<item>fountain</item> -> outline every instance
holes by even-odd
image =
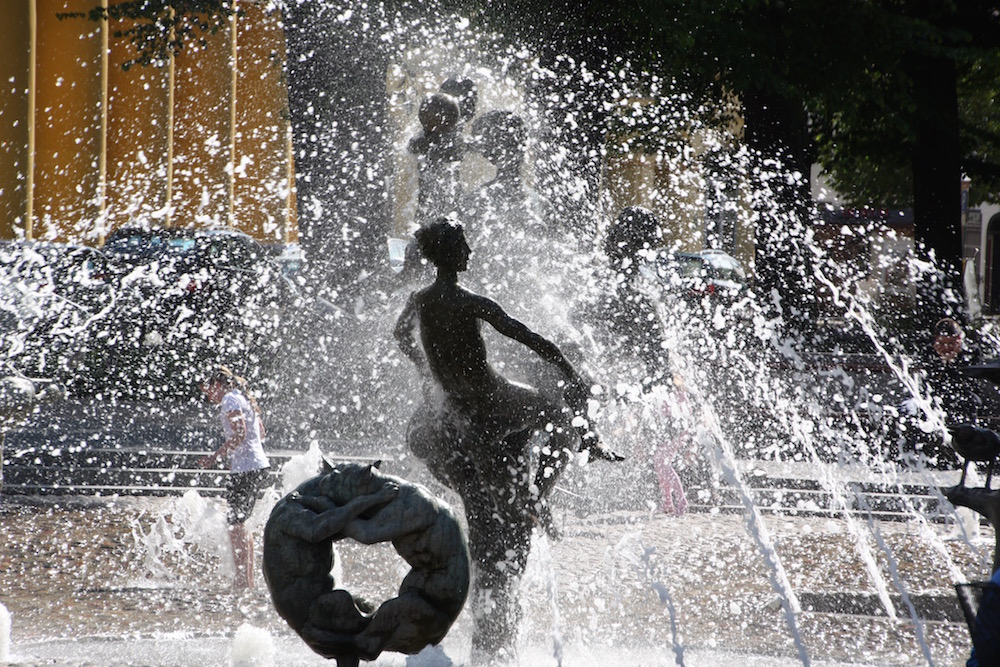
[[[479,118],[495,112],[525,132],[519,186],[511,196],[497,166],[471,152],[458,161],[457,179],[478,215],[467,224],[474,257],[467,281],[557,343],[599,386],[588,412],[602,440],[628,457],[621,465],[594,465],[574,455],[550,496],[558,541],[536,531],[530,540],[514,601],[518,616],[516,665],[746,664],[751,665],[955,664],[969,651],[968,636],[952,594],[953,584],[985,577],[991,558],[974,522],[961,515],[939,490],[958,481],[958,470],[936,470],[919,450],[892,456],[905,401],[917,409],[912,426],[945,439],[945,417],[915,368],[915,351],[887,329],[861,275],[843,270],[816,241],[814,227],[778,209],[768,221],[773,244],[798,252],[794,277],[809,289],[827,289],[830,311],[861,333],[868,355],[840,354],[797,329],[790,297],[775,290],[744,293],[733,303],[676,297],[656,276],[637,275],[633,263],[652,259],[660,247],[641,248],[612,268],[603,243],[624,203],[654,207],[668,228],[663,250],[685,250],[690,238],[702,239],[703,191],[722,191],[711,207],[731,212],[734,232],[718,226],[709,239],[745,252],[771,181],[789,179],[773,156],[756,156],[673,91],[671,83],[631,69],[626,60],[603,72],[565,59],[544,65],[524,48],[504,47],[457,15],[401,21],[379,17],[390,90],[383,132],[394,138],[386,181],[394,217],[386,235],[405,237],[419,217],[419,173],[408,140],[418,134],[419,101],[456,73],[476,81]],[[264,592],[236,595],[225,586],[230,574],[221,509],[213,500],[191,491],[179,498],[17,499],[5,495],[0,514],[0,599],[11,615],[10,662],[32,664],[247,664],[255,656],[276,665],[328,664],[287,628]],[[287,402],[274,390],[270,398],[282,445],[296,448],[279,491],[265,499],[247,526],[260,533],[279,498],[318,472],[320,453],[384,460],[390,474],[423,484],[458,510],[463,501],[406,449],[405,424],[421,399],[419,377],[397,350],[391,332],[408,293],[430,279],[419,263],[396,275],[381,257],[340,284],[313,288],[338,314],[318,326],[305,320],[289,334],[276,387],[288,387]],[[550,123],[576,124],[570,88],[554,102],[537,82],[558,89],[565,73],[608,93],[618,130],[608,145],[603,177],[575,172],[575,149],[553,139],[573,133]],[[631,271],[663,338],[670,366],[651,372],[647,361],[627,353],[596,312],[622,282],[619,271]],[[674,399],[666,379],[678,376],[699,408],[686,417],[690,442],[676,452],[673,465],[685,487],[689,510],[678,516],[662,515],[649,447],[669,436],[662,405]],[[373,601],[392,598],[408,567],[387,545],[364,546],[338,541],[332,566],[337,583]],[[469,665],[477,620],[468,607],[439,646],[415,656],[381,655],[375,665]],[[485,330],[488,346],[506,376],[539,380],[542,393],[559,391],[558,382]],[[710,187],[686,138],[692,137],[732,181],[724,188]],[[661,134],[643,151],[638,129],[656,126]],[[363,156],[337,155],[352,171],[364,170]],[[347,26],[372,18],[340,14],[337,20]],[[543,436],[529,442],[536,458],[546,445]],[[477,139],[475,119],[457,129]],[[625,173],[639,186],[626,199]],[[604,182],[602,196],[591,197],[594,182]]]

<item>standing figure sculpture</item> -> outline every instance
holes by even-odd
[[[442,640],[464,606],[469,586],[469,554],[466,539],[452,510],[421,486],[381,473],[375,465],[350,464],[327,466],[322,474],[307,481],[277,503],[264,530],[263,570],[276,610],[313,650],[324,657],[337,659],[339,667],[354,667],[362,660],[375,660],[383,650],[414,654]],[[412,567],[400,585],[398,596],[386,601],[375,610],[369,603],[343,589],[336,589],[332,574],[334,541],[350,537],[364,544],[391,541],[398,554]]]
[[[495,177],[482,186],[479,196],[486,201],[486,206],[493,206],[496,211],[485,211],[481,214],[494,215],[510,206],[523,206],[526,195],[521,172],[526,149],[527,129],[522,118],[512,112],[503,110],[493,110],[479,117],[472,126],[473,145],[496,170]]]
[[[417,114],[422,128],[421,132],[409,140],[408,151],[417,158],[418,176],[418,195],[416,220],[419,225],[423,225],[438,216],[448,214],[457,202],[459,191],[458,170],[465,153],[464,144],[460,132],[461,111],[458,102],[449,95],[440,92],[428,95],[422,100]]]
[[[462,497],[469,525],[470,552],[477,566],[473,657],[490,661],[512,658],[519,612],[514,590],[526,563],[532,525],[552,526],[547,500],[573,449],[587,449],[603,459],[620,460],[616,455],[601,448],[585,417],[591,387],[555,345],[506,313],[498,303],[458,286],[458,273],[467,269],[470,251],[461,225],[444,218],[417,230],[416,237],[422,254],[438,269],[435,283],[412,294],[397,323],[395,333],[403,351],[415,364],[425,379],[425,400],[410,420],[407,437],[411,450],[426,463],[433,474]],[[563,373],[567,407],[556,404],[531,387],[509,382],[490,365],[480,327],[485,321],[500,333],[526,346]],[[533,476],[530,472],[532,433],[549,430],[549,441],[539,449],[539,460]],[[412,334],[419,324],[420,346]]]

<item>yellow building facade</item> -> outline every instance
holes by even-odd
[[[751,186],[745,174],[727,174],[724,201],[709,202],[710,185],[713,177],[706,165],[706,156],[714,150],[732,150],[743,138],[743,125],[738,103],[734,98],[728,98],[724,116],[728,120],[712,131],[701,129],[684,133],[683,150],[679,155],[671,156],[649,145],[642,131],[609,134],[602,176],[602,189],[606,193],[612,218],[626,206],[642,206],[652,211],[664,223],[663,246],[682,252],[696,252],[708,247],[724,250],[738,259],[750,274],[754,273],[756,260],[756,228],[751,202]],[[727,221],[711,230],[708,209],[713,206],[726,211]],[[637,97],[620,106],[623,110],[654,105],[655,100]]]
[[[133,46],[113,34],[128,26],[58,15],[91,10],[99,0],[11,0],[0,25],[0,81],[4,87],[0,103],[0,239],[26,239],[101,245],[109,232],[123,226],[202,228],[230,228],[244,231],[266,244],[297,242],[293,159],[285,64],[285,39],[279,16],[250,0],[238,3],[239,14],[206,37],[204,46],[193,42],[163,64],[122,68],[135,54]]]

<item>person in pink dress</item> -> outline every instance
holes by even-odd
[[[658,480],[661,497],[660,511],[677,516],[685,514],[688,503],[681,479],[673,465],[681,451],[688,448],[693,439],[691,428],[694,413],[690,398],[682,379],[674,375],[674,391],[663,400],[660,406],[661,415],[668,421],[668,428],[653,452],[653,466]]]

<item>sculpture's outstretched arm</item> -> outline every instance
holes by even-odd
[[[586,415],[588,408],[587,401],[590,395],[593,383],[582,376],[565,356],[556,344],[532,330],[524,324],[506,313],[498,304],[487,298],[474,295],[477,300],[478,316],[493,326],[498,332],[523,344],[531,349],[546,361],[556,366],[563,374],[567,384],[563,393],[564,399],[571,409],[580,415]],[[585,436],[588,441],[595,437],[592,431],[587,430]]]
[[[531,349],[543,359],[560,369],[569,382],[582,382],[582,377],[554,343],[532,330],[523,323],[507,314],[500,305],[490,299],[477,295],[470,295],[475,304],[477,317],[487,322],[496,329],[499,333],[519,342]]]

